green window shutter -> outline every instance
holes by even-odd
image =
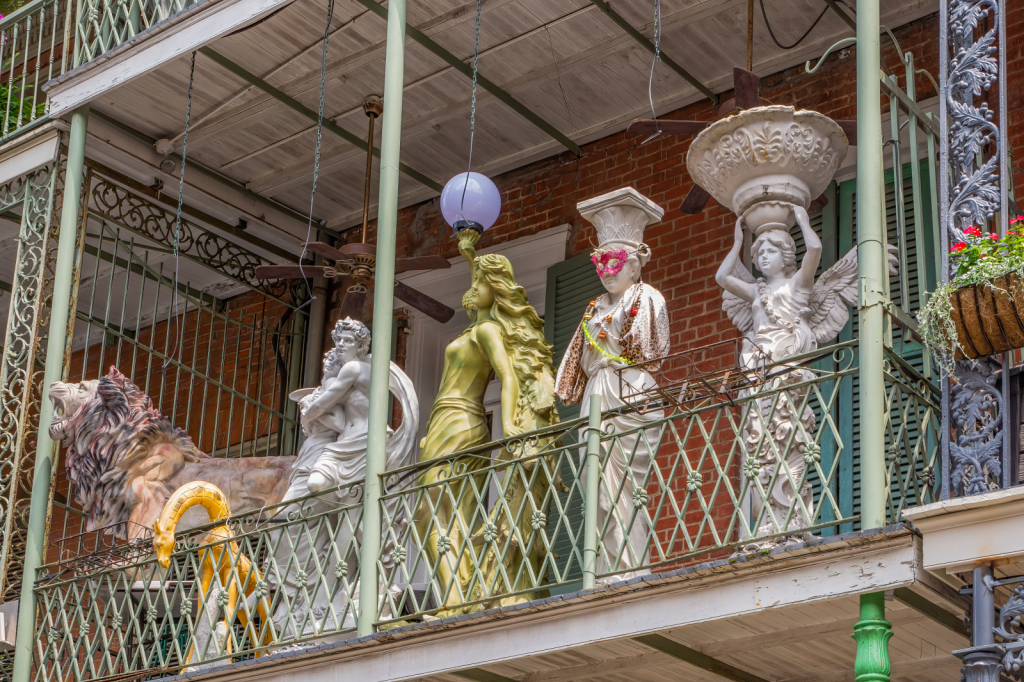
[[[545,311],[545,336],[554,345],[554,364],[557,368],[580,322],[589,302],[605,291],[588,253],[583,253],[548,268]],[[573,535],[578,536],[583,526],[582,500],[577,492],[558,494],[563,505],[568,500],[568,523]],[[565,528],[554,533],[552,548],[559,558],[556,562],[560,571],[563,570],[572,551],[572,538]],[[578,418],[581,405],[565,405],[558,400],[558,414],[562,421]],[[567,463],[563,463],[560,473],[566,486],[572,489],[572,482],[575,475]],[[571,580],[580,580],[583,576],[577,564],[567,577]],[[554,532],[558,520],[551,514],[548,521],[549,533]],[[564,585],[553,592],[567,592],[578,589],[578,585]],[[575,434],[567,434],[566,442],[575,442]]]
[[[915,315],[921,304],[921,291],[933,289],[935,275],[932,264],[935,252],[934,236],[929,205],[933,200],[926,167],[921,174],[922,205],[916,213],[923,226],[926,272],[919,273],[915,235],[915,220],[910,164],[905,164],[902,170],[903,182],[903,201],[907,250],[907,258],[899,267],[907,272],[910,314]],[[839,398],[838,423],[843,442],[851,445],[842,452],[838,476],[838,500],[843,517],[858,516],[860,512],[860,444],[859,377],[855,374],[844,385]],[[841,255],[856,245],[856,180],[848,180],[839,186],[839,246]],[[903,339],[900,327],[893,325],[891,346],[916,370],[924,372],[924,355],[919,344],[909,338]],[[891,169],[886,171],[885,187],[887,242],[895,246],[899,244],[899,234],[896,216],[896,190]],[[909,465],[901,448],[896,450],[905,458],[890,479],[890,490],[896,509],[917,504],[915,493],[909,490],[905,500],[901,499],[900,481],[906,479]],[[900,275],[890,276],[890,295],[894,304],[902,304]],[[840,336],[840,340],[855,339],[859,331],[856,311]],[[899,405],[894,405],[890,416],[893,433],[901,426]],[[908,438],[912,441],[917,438],[917,424],[908,426]],[[840,532],[860,530],[858,523],[842,525]],[[915,463],[919,475],[923,473],[924,461]],[[887,432],[886,447],[888,451],[891,442]],[[888,523],[894,523],[900,519],[889,518]]]

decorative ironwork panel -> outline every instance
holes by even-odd
[[[15,511],[20,490],[19,481],[30,458],[25,456],[36,382],[34,377],[38,350],[36,339],[40,314],[44,304],[43,289],[55,176],[52,164],[10,183],[0,193],[0,206],[9,207],[9,201],[19,197],[22,201],[22,215],[3,352],[0,362],[0,520],[0,596],[10,587],[21,587],[13,581],[20,572],[12,569],[12,536],[17,515]]]
[[[79,66],[115,48],[158,23],[196,3],[199,0],[85,0],[81,4],[81,15],[78,20],[75,41],[76,54],[75,66]]]
[[[986,232],[1006,232],[1010,176],[1007,171],[1005,56],[1000,48],[1005,43],[1004,10],[998,0],[944,0],[941,6],[940,37],[940,94],[941,156],[947,167],[939,172],[943,279],[951,280],[957,266],[949,251],[951,243],[965,241],[965,230],[973,224]],[[1016,483],[1011,480],[1014,453],[1010,453],[1008,396],[1009,382],[996,386],[1004,364],[1012,361],[1009,354],[978,359],[974,362],[957,361],[953,376],[943,380],[943,497],[977,494]],[[989,94],[998,96],[998,111],[989,108]]]
[[[180,224],[178,239],[178,250],[182,257],[207,267],[230,279],[283,303],[289,290],[287,281],[274,282],[257,278],[255,272],[257,266],[271,264],[270,260],[227,239],[211,232],[183,218]],[[175,214],[137,195],[107,179],[97,175],[97,179],[91,188],[92,208],[98,215],[143,237],[173,249],[176,224]]]

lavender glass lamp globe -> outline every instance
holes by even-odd
[[[500,214],[501,204],[500,192],[492,181],[485,176],[475,172],[463,173],[457,175],[448,181],[442,192],[440,201],[442,214],[447,223],[455,229],[456,233],[466,229],[473,229],[480,233],[492,226]]]

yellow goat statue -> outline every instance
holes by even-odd
[[[249,618],[245,608],[237,608],[239,595],[244,599],[254,592],[262,577],[258,568],[253,565],[249,558],[241,553],[236,541],[222,542],[234,535],[229,526],[225,524],[210,529],[202,544],[199,564],[200,602],[204,606],[209,599],[214,577],[218,578],[219,586],[228,593],[223,623],[229,631],[235,613],[252,642],[257,656],[266,654],[261,649],[270,643],[270,630],[269,611],[266,594],[259,595],[256,601],[256,608],[261,620],[259,635],[254,637],[249,627]],[[159,520],[155,522],[153,544],[158,563],[165,569],[169,567],[171,554],[175,546],[175,529],[185,512],[193,506],[199,505],[206,509],[212,522],[225,521],[231,514],[226,497],[218,487],[208,482],[194,481],[181,486],[171,496],[164,507]],[[185,664],[191,663],[195,653],[195,641],[190,645]],[[228,638],[224,653],[232,653],[231,639]],[[232,556],[236,565],[232,568]]]

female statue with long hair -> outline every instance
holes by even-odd
[[[472,322],[468,328],[446,348],[442,380],[421,445],[419,461],[445,460],[422,474],[418,482],[426,488],[430,501],[421,503],[414,521],[439,583],[439,602],[447,607],[445,615],[459,612],[457,605],[478,597],[482,586],[479,579],[473,581],[473,532],[488,520],[477,496],[483,488],[467,489],[467,479],[455,478],[453,469],[469,473],[491,463],[488,455],[460,457],[457,463],[446,459],[450,454],[491,441],[483,404],[488,383],[496,376],[501,386],[501,426],[506,439],[557,422],[552,366],[552,347],[544,340],[543,322],[528,301],[525,290],[515,282],[512,264],[503,256],[492,254],[476,257],[475,244],[480,235],[471,229],[459,233],[459,250],[470,264],[472,287],[462,301]],[[517,552],[508,551],[504,562],[519,562],[529,555],[536,569],[535,553],[530,548],[538,544],[529,519],[538,509],[519,508],[533,504],[526,492],[511,485],[506,487],[506,502],[520,519],[525,518],[527,534],[521,536]],[[487,591],[504,592],[522,589],[518,585],[492,586]],[[506,525],[498,528],[498,534],[521,532]]]

